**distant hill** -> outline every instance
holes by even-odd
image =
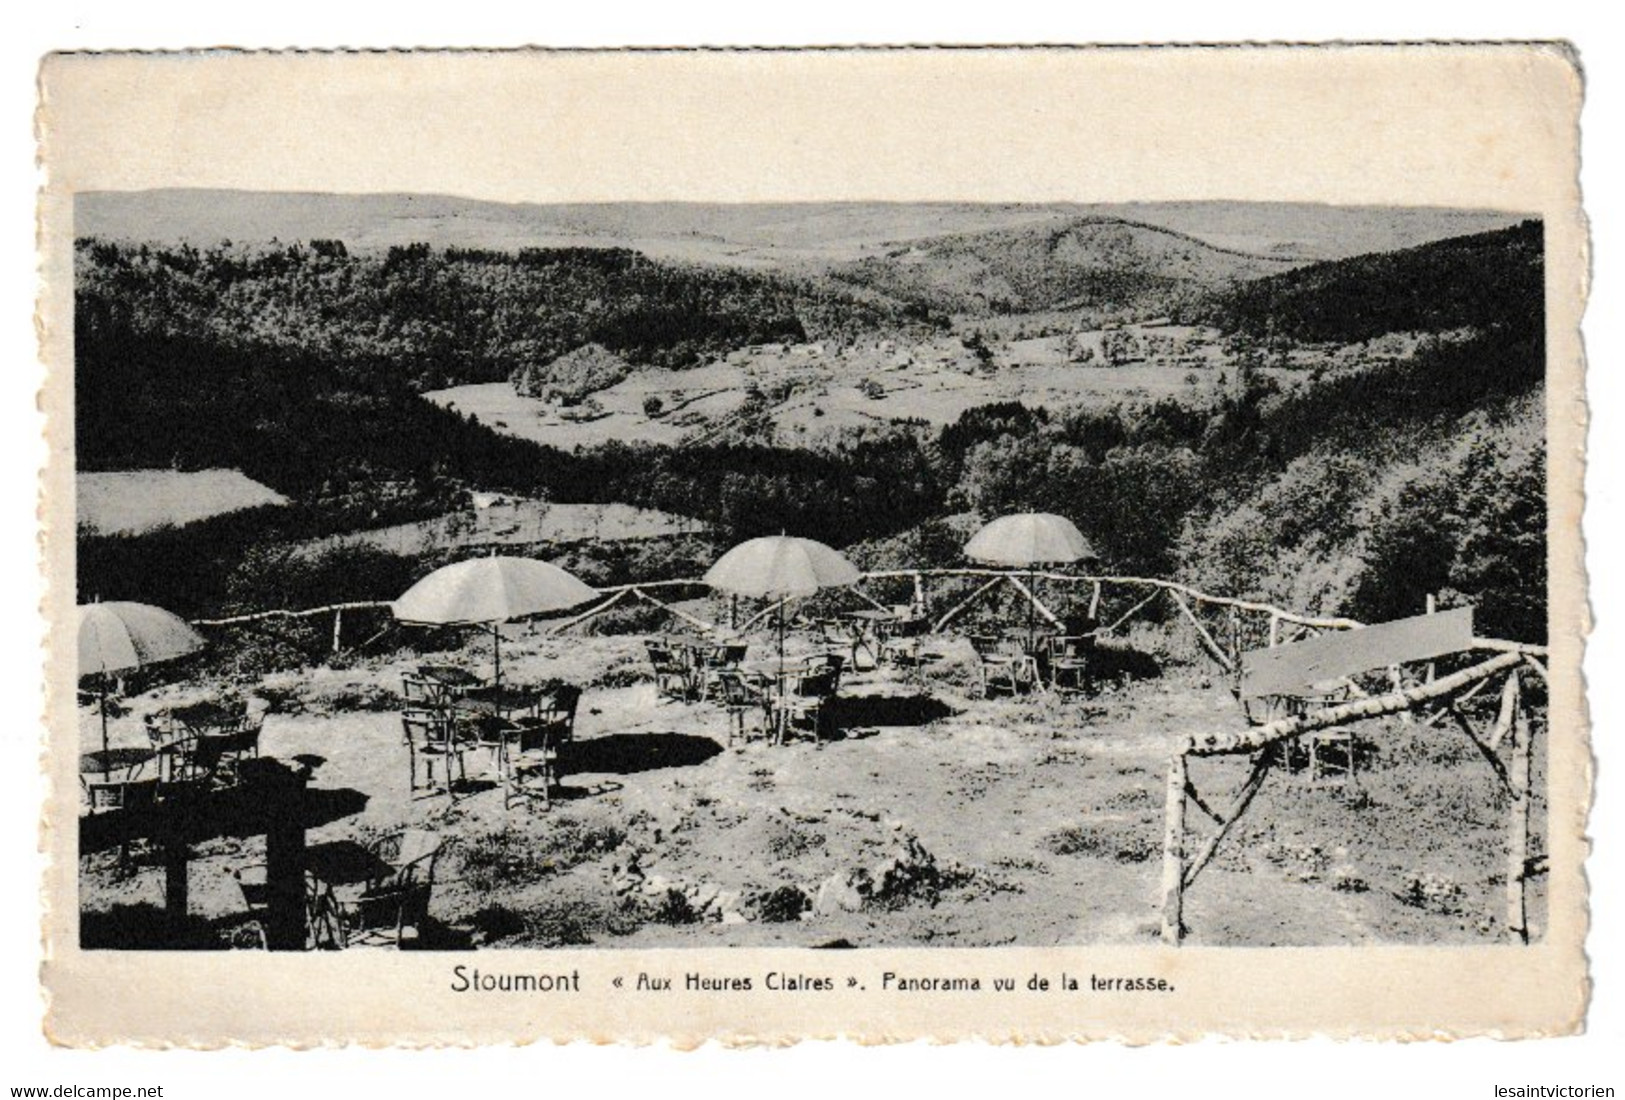
[[[504,203],[433,194],[345,194],[168,189],[151,191],[83,193],[75,198],[75,234],[116,241],[211,247],[224,240],[247,244],[339,239],[354,253],[376,253],[419,242],[442,248],[499,249],[627,246],[654,258],[773,268],[854,262],[926,240],[1056,225],[1087,216],[1133,221],[1192,236],[1212,246],[1286,259],[1323,260],[1414,246],[1429,241],[1505,227],[1519,216],[1496,211],[1241,202],[1115,203],[619,203],[575,204]]]
[[[549,361],[586,343],[598,343],[635,364],[681,368],[735,348],[770,342],[846,336],[923,323],[875,296],[778,274],[655,261],[625,248],[524,249],[514,253],[432,248],[424,244],[393,247],[382,255],[353,253],[332,237],[284,244],[142,245],[80,237],[75,258],[76,325],[81,334],[102,325],[307,353],[356,371],[391,370],[423,389],[509,378],[515,370]]]
[[[835,277],[940,311],[975,315],[1016,313],[1065,308],[1145,314],[1164,311],[1188,297],[1234,283],[1288,270],[1300,261],[1218,249],[1190,236],[1144,224],[1089,216],[1050,225],[939,239],[835,269]]]
[[[1184,320],[1259,337],[1275,334],[1306,342],[1361,342],[1389,332],[1441,332],[1455,329],[1542,325],[1544,316],[1543,231],[1539,221],[1524,221],[1510,228],[1435,242],[1404,250],[1317,264],[1217,291],[1184,311]]]

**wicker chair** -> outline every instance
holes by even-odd
[[[1024,683],[1030,683],[1026,668],[1026,659],[1008,650],[1000,638],[982,635],[971,635],[969,640],[978,660],[983,698],[990,698],[995,689],[1003,689],[1013,695],[1021,693]]]

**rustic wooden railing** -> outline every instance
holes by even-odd
[[[930,611],[931,581],[980,580],[983,584],[933,619],[933,630],[939,632],[1002,586],[1008,586],[1052,627],[1061,621],[1031,587],[1039,583],[1090,588],[1089,619],[1097,621],[1108,589],[1121,589],[1138,598],[1127,611],[1095,631],[1101,635],[1113,634],[1160,599],[1165,599],[1193,631],[1203,653],[1227,674],[1235,675],[1248,637],[1272,646],[1318,631],[1354,629],[1365,624],[1347,617],[1305,614],[1261,601],[1212,594],[1173,580],[1123,575],[1095,575],[981,568],[884,569],[864,573],[850,591],[877,608],[886,606],[861,588],[865,582],[902,579],[912,581],[914,606]],[[709,621],[651,594],[662,590],[706,588],[700,579],[681,578],[606,586],[598,590],[605,598],[580,613],[551,625],[556,634],[584,624],[631,599],[658,607],[705,633],[744,634],[772,617],[781,605],[772,602],[738,625],[726,626]],[[332,652],[343,651],[344,617],[347,612],[388,610],[390,601],[351,601],[296,610],[278,609],[192,621],[201,628],[237,626],[332,615]],[[1475,647],[1540,656],[1547,652],[1543,646],[1488,638],[1474,638]],[[353,648],[362,648],[389,631],[387,626]],[[1244,629],[1243,615],[1253,621]]]

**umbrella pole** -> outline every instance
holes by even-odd
[[[1028,652],[1032,652],[1036,644],[1035,620],[1038,588],[1036,570],[1030,574],[1030,590],[1028,614]]]
[[[104,770],[109,759],[109,743],[107,709],[107,674],[105,670],[99,675],[99,703]]]
[[[492,623],[493,641],[494,667],[494,685],[499,691],[501,686],[500,630],[500,623]]]

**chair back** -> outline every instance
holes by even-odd
[[[797,680],[794,687],[794,694],[804,698],[827,699],[835,695],[838,687],[839,667],[808,672]]]
[[[486,714],[456,717],[454,727],[456,740],[480,748],[500,748],[517,738],[518,725],[513,721],[496,715]]]
[[[803,660],[803,669],[809,673],[816,673],[828,671],[837,675],[843,670],[845,663],[845,658],[843,654],[833,653],[825,653],[809,656]]]
[[[171,745],[183,736],[172,716],[164,713],[146,715],[143,722],[151,746],[156,752]]]
[[[226,753],[238,757],[259,755],[259,745],[263,726],[258,722],[246,721],[239,729],[232,733],[221,735],[225,740],[223,747]]]
[[[718,682],[721,688],[723,705],[732,708],[749,708],[763,705],[766,695],[765,689],[758,683],[749,679],[737,668],[719,670],[717,674]]]
[[[402,676],[403,699],[409,707],[431,709],[446,706],[449,700],[449,692],[445,685],[439,681],[419,674],[407,673]]]
[[[747,645],[742,643],[723,643],[715,646],[709,651],[707,658],[707,665],[714,669],[735,669],[743,662],[747,653]]]
[[[175,774],[176,779],[201,783],[215,779],[228,757],[234,755],[239,733],[234,732],[201,734],[190,739],[178,762]]]
[[[890,636],[896,638],[908,638],[919,637],[925,633],[929,622],[924,615],[917,613],[912,605],[895,605],[891,608],[894,618],[886,627]]]
[[[560,683],[543,690],[540,695],[537,714],[540,719],[550,722],[562,723],[572,729],[582,692],[582,688],[574,684]]]
[[[969,635],[969,641],[978,658],[985,662],[992,658],[999,658],[1007,656],[1001,649],[1002,640],[996,636],[986,635]]]
[[[409,743],[415,746],[442,746],[450,740],[449,724],[445,716],[441,713],[430,710],[410,708],[403,711],[401,716],[403,731]]]
[[[426,877],[432,880],[436,863],[445,845],[443,838],[437,833],[423,829],[409,828],[381,836],[368,845],[369,852],[394,869],[390,876],[369,883],[369,889],[406,879]]]
[[[841,675],[845,667],[845,655],[837,653],[826,653],[812,656],[806,659],[803,666],[805,674],[812,676],[828,676],[830,684],[827,694],[833,694],[838,688]]]
[[[651,662],[657,673],[679,672],[683,671],[683,667],[676,655],[675,650],[668,646],[651,640],[644,643]]]
[[[1046,639],[1047,651],[1051,659],[1075,659],[1083,657],[1093,641],[1092,637],[1076,635],[1053,635]]]
[[[996,640],[998,651],[1008,656],[1021,657],[1029,654],[1030,635],[1024,631],[1011,630],[1006,632]]]

